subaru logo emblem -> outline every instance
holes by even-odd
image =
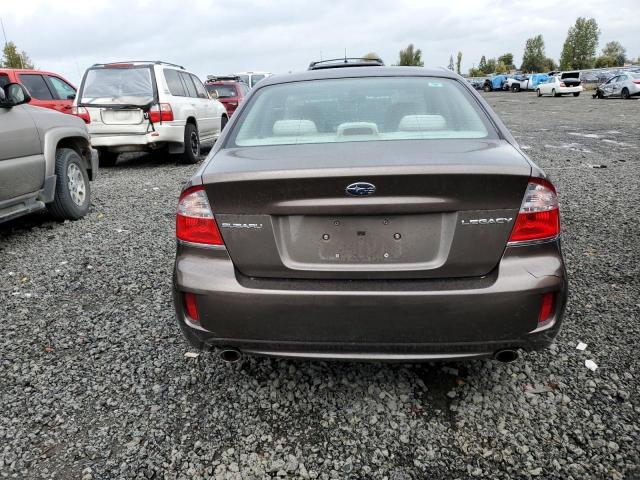
[[[366,196],[371,195],[375,192],[376,188],[373,184],[365,182],[358,182],[350,184],[346,188],[346,194],[353,196]]]

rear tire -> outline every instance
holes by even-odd
[[[552,92],[551,92],[554,97],[558,97],[562,95],[559,94],[555,92],[557,91],[554,89],[552,89]]]
[[[541,97],[542,95],[541,91],[539,90],[541,89],[536,89],[536,93],[538,97]]]
[[[180,162],[184,164],[194,164],[198,163],[200,152],[200,144],[198,132],[196,126],[190,122],[185,125],[184,136],[184,151],[180,157]]]
[[[573,95],[574,97],[578,97],[580,94],[580,92],[574,92]]]
[[[627,89],[626,87],[622,89],[621,96],[623,99],[627,100],[631,98],[628,88]]]
[[[228,117],[224,116],[222,116],[221,119],[221,123],[220,132],[222,132],[227,124],[228,122]]]
[[[98,149],[98,158],[100,167],[111,167],[115,166],[118,158],[119,153],[109,151],[106,149],[100,148],[102,149]]]
[[[520,91],[520,85],[518,84],[514,84],[513,86],[512,84],[511,91],[514,93],[516,93]]]
[[[484,85],[483,87],[483,91],[485,92],[489,92],[491,91],[491,87],[488,85]]]
[[[59,220],[76,220],[85,216],[89,209],[90,203],[90,188],[89,179],[83,159],[80,156],[74,149],[62,148],[56,152],[55,174],[56,172],[56,186],[53,202],[47,205],[49,211],[52,216]]]

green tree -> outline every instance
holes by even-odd
[[[503,74],[508,72],[510,70],[504,62],[500,61],[498,61],[496,65],[495,72],[495,73],[499,74]]]
[[[469,71],[468,76],[471,77],[481,77],[485,76],[484,72],[481,69],[477,68],[471,68]]]
[[[484,72],[486,68],[486,59],[484,55],[483,55],[480,60],[478,67],[478,69]]]
[[[501,63],[505,65],[505,66],[508,70],[515,69],[515,66],[513,62],[513,54],[511,53],[506,53],[498,57],[498,63]]]
[[[4,68],[22,68],[33,69],[34,65],[28,55],[24,51],[18,52],[17,46],[12,42],[8,42],[4,45],[2,60],[0,63]]]
[[[456,66],[456,71],[460,76],[461,74],[461,67],[462,57],[462,53],[459,51],[457,55]]]
[[[454,64],[453,55],[450,55],[450,59],[448,69],[452,71],[454,71]]]
[[[594,18],[588,19],[579,16],[574,26],[570,27],[563,47],[560,59],[560,68],[564,70],[571,69],[583,69],[592,68],[595,63],[595,55],[600,33],[597,23]]]
[[[399,59],[398,66],[424,66],[424,63],[422,59],[422,51],[419,49],[414,49],[414,44],[409,44],[407,47],[399,52]]]
[[[610,66],[623,66],[627,60],[626,54],[626,50],[619,42],[615,41],[609,41],[605,46],[602,51],[603,57],[610,57],[615,59],[615,65],[607,65]]]
[[[497,63],[495,59],[491,58],[486,61],[485,67],[483,70],[485,74],[490,74],[495,72],[496,70]]]
[[[595,64],[594,63],[595,68],[605,68],[610,67],[619,66],[617,57],[611,57],[613,56],[602,55],[597,58],[596,57]]]
[[[546,57],[543,63],[543,71],[547,72],[554,71],[558,69],[558,65],[552,58]]]
[[[542,35],[537,35],[526,40],[525,48],[522,61],[521,70],[525,72],[542,72],[545,68],[545,60],[546,60],[544,39]]]

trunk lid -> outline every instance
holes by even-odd
[[[531,170],[525,158],[504,140],[433,140],[274,146],[225,149],[219,151],[204,171],[203,178],[211,205],[231,258],[239,271],[246,276],[286,278],[433,278],[479,276],[489,273],[499,262],[518,212]],[[375,184],[375,193],[365,196],[351,196],[346,193],[347,186],[359,183]]]

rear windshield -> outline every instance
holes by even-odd
[[[145,105],[153,101],[154,97],[154,92],[150,68],[144,67],[142,68],[101,68],[88,70],[82,88],[82,97],[79,103],[88,104],[97,104],[116,105],[120,104]]]
[[[255,86],[255,85],[266,77],[266,75],[260,74],[253,74],[251,77],[251,87]]]
[[[209,93],[217,92],[219,98],[232,97],[237,96],[236,88],[232,85],[205,85],[205,86]]]
[[[469,92],[455,80],[425,77],[366,77],[307,81],[269,86],[259,90],[244,112],[229,141],[237,146],[327,143],[359,141],[424,139],[467,139],[495,137],[495,132]]]

